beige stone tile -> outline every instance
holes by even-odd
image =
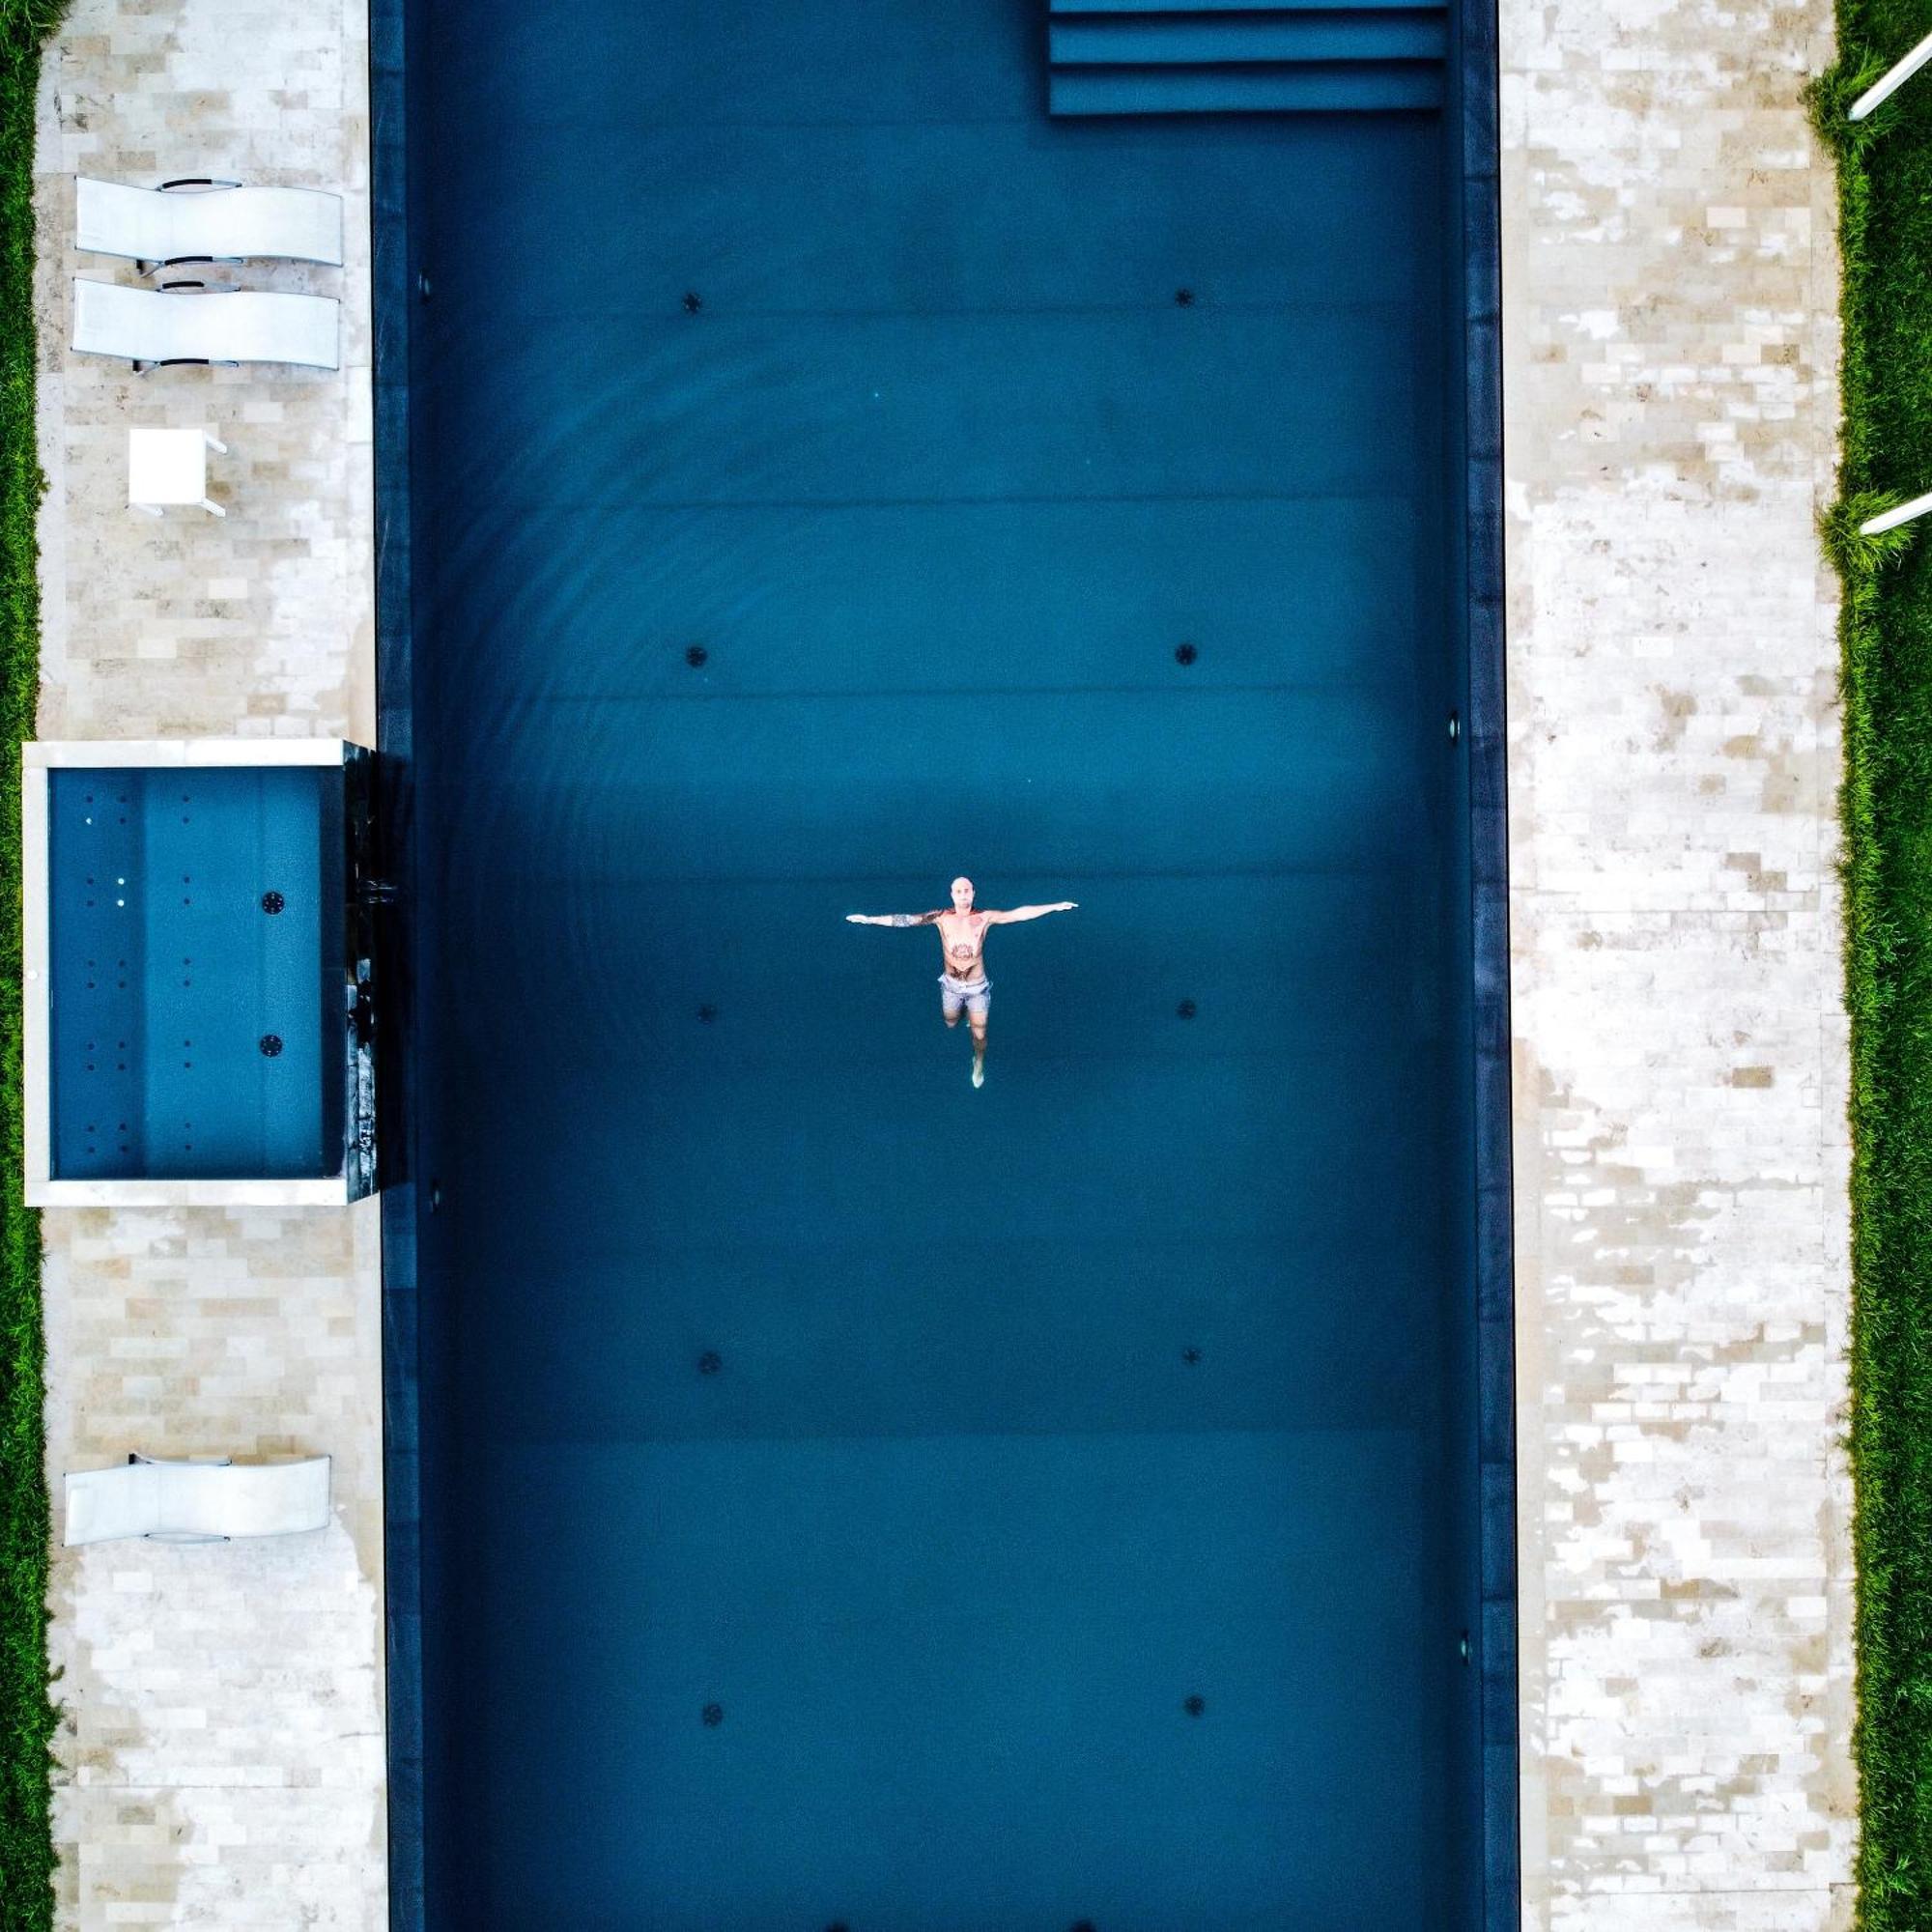
[[[366,37],[360,11],[317,0],[79,0],[43,69],[37,178],[42,460],[51,485],[43,515],[43,736],[344,735],[369,742],[374,711]],[[112,1463],[135,1448],[156,1454],[331,1455],[335,1509],[327,1531],[270,1543],[190,1548],[120,1544],[54,1554],[50,1637],[61,1715],[56,1819],[63,1924],[372,1928],[385,1922],[379,1279],[376,1208],[348,1210],[51,1210],[46,1214],[47,1456],[59,1521],[60,1472]],[[340,270],[262,264],[217,273],[255,287],[309,288],[344,301],[344,369],[128,370],[65,349],[71,277],[132,280],[131,265],[72,251],[72,172],[137,182],[208,172],[345,191],[349,262]],[[126,509],[126,427],[138,423],[213,427],[230,450],[211,459],[212,493],[230,515],[146,518]]]
[[[1836,339],[1831,168],[1804,129],[1798,88],[1829,56],[1829,9],[1614,3],[1502,9],[1513,1009],[1515,1027],[1525,1925],[1562,1932],[1806,1932],[1848,1923],[1855,1792],[1850,1767],[1849,1490],[1841,1456],[1847,1286],[1846,1036],[1839,1007],[1834,590],[1819,560],[1812,521],[1833,487]]]

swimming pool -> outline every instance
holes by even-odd
[[[1437,112],[1050,117],[1042,16],[1020,5],[586,5],[562,23],[490,1],[410,17],[410,685],[414,1009],[409,1277],[419,1321],[422,1919],[430,1925],[723,1928],[1457,1928],[1501,1921],[1484,1833],[1486,1727],[1477,1384],[1470,789],[1457,152]],[[986,1084],[940,1011],[936,936],[846,921],[940,907],[962,872],[984,906],[1079,905],[992,932]]]
[[[367,752],[332,739],[261,747],[235,740],[29,744],[23,757],[27,991],[25,1048],[27,1198],[64,1205],[347,1202],[375,1185],[372,951],[356,891],[367,844]]]

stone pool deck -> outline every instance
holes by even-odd
[[[1503,153],[1519,1334],[1525,1926],[1563,1932],[1815,1932],[1848,1923],[1851,1838],[1848,1487],[1839,1455],[1846,1298],[1843,1024],[1838,1005],[1833,586],[1819,569],[1810,519],[1832,491],[1835,284],[1829,166],[1804,130],[1796,89],[1830,55],[1824,0],[1717,14],[1684,0],[1503,0]],[[45,67],[40,156],[45,735],[369,734],[373,713],[365,16],[340,0],[80,0]],[[321,1536],[213,1551],[113,1546],[55,1557],[52,1641],[64,1715],[57,1815],[63,1924],[376,1928],[385,1921],[377,1220],[356,1211],[48,1211],[49,1475],[146,1450],[335,1456],[337,1523]],[[351,200],[346,270],[254,270],[250,282],[344,296],[345,371],[126,371],[66,355],[69,278],[129,271],[70,249],[73,171],[141,180],[215,171],[343,188]],[[125,426],[210,424],[231,447],[212,471],[228,521],[125,510]]]
[[[38,155],[41,459],[50,484],[42,523],[44,619],[41,736],[343,735],[371,743],[374,697],[366,25],[352,0],[79,0],[44,64]],[[335,1522],[320,1534],[207,1549],[120,1543],[54,1553],[50,1637],[60,1709],[56,1812],[61,1922],[68,1926],[312,1927],[366,1932],[386,1922],[378,1221],[373,1203],[352,1210],[46,1210],[47,1463],[59,1525],[59,1474],[148,1453],[332,1456]],[[132,282],[131,265],[71,250],[73,173],[137,182],[208,173],[336,188],[347,194],[347,266],[341,270],[250,265],[246,285],[310,289],[343,298],[343,370],[165,368],[147,375],[67,352],[72,276]],[[183,509],[157,521],[126,508],[128,425],[210,426],[229,447],[209,468],[225,521]]]
[[[1812,519],[1833,494],[1837,292],[1832,171],[1799,111],[1799,86],[1832,58],[1824,0],[1716,10],[1686,0],[1503,1],[1502,129],[1525,1923],[1563,1932],[1804,1932],[1849,1924],[1856,1793],[1851,1768],[1849,1482],[1841,1455],[1848,1294],[1847,1064],[1836,880],[1835,584],[1821,566]]]

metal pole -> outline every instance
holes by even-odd
[[[1928,35],[1917,46],[1858,99],[1849,111],[1849,120],[1856,122],[1864,119],[1932,58],[1932,35]]]
[[[1887,531],[1918,517],[1932,508],[1932,492],[1903,503],[1881,515],[1868,520],[1860,526],[1860,534],[1869,536]]]

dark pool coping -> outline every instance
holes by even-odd
[[[1465,527],[1463,562],[1470,668],[1465,738],[1469,770],[1474,1047],[1473,1122],[1481,1623],[1475,1641],[1481,1679],[1483,1932],[1516,1932],[1520,1922],[1520,1809],[1516,1543],[1515,1385],[1503,561],[1498,48],[1495,0],[1461,0],[1456,58],[1463,171]],[[412,582],[409,396],[411,322],[416,292],[408,230],[406,0],[370,0],[378,752],[378,797],[388,875],[399,888],[382,961],[384,1108],[381,1130],[387,1184],[382,1200],[387,1819],[390,1932],[424,1932],[424,1784],[415,1164],[412,1158],[413,1071],[404,1051],[412,1011]]]
[[[1463,270],[1465,582],[1469,669],[1468,730],[1474,1051],[1473,1143],[1481,1627],[1478,1635],[1484,1832],[1482,1921],[1486,1932],[1515,1932],[1520,1923],[1520,1860],[1516,1516],[1516,1437],[1505,657],[1500,236],[1499,59],[1496,0],[1463,0],[1459,11],[1457,99],[1462,140]]]
[[[379,1135],[386,1181],[381,1202],[387,1828],[389,1923],[394,1932],[422,1932],[425,1925],[423,1704],[415,1164],[410,1125],[417,1116],[412,1057],[400,1049],[410,1028],[413,850],[410,775],[412,746],[410,459],[410,345],[413,275],[409,245],[405,0],[369,0],[370,63],[374,482],[376,600],[378,839],[386,875],[398,887],[378,962],[382,1018]]]

